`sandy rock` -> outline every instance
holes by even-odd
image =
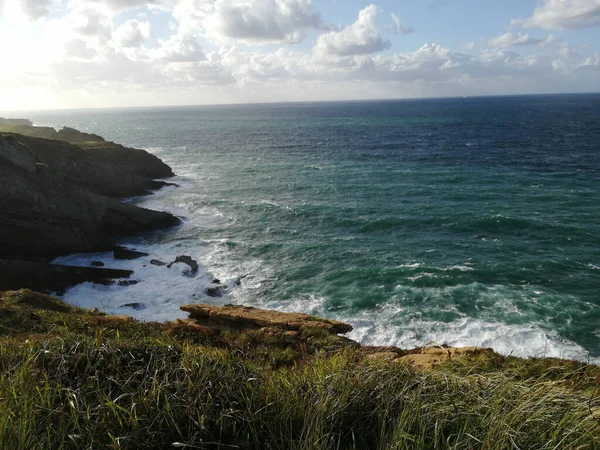
[[[219,306],[202,304],[180,306],[183,311],[190,313],[190,317],[201,325],[234,329],[280,328],[284,330],[299,331],[303,329],[319,329],[332,334],[346,333],[352,331],[352,326],[341,322],[319,318],[301,313],[287,313],[261,309],[239,305],[233,305]]]
[[[459,348],[433,347],[427,347],[418,350],[411,354],[403,356],[397,359],[398,362],[406,363],[424,369],[429,369],[451,360],[475,356],[483,354],[490,356],[494,354],[493,350],[488,348],[470,347]]]

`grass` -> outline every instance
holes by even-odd
[[[10,296],[0,293],[0,438],[0,448],[9,450],[32,449],[316,449],[600,449],[600,401],[597,390],[600,368],[574,362],[547,359],[525,360],[496,355],[492,358],[477,357],[448,363],[433,371],[422,371],[400,363],[366,358],[364,349],[340,346],[320,336],[311,336],[296,345],[256,332],[218,334],[177,324],[145,324],[32,299],[27,290]]]

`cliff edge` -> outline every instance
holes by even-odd
[[[111,249],[119,238],[136,233],[175,226],[181,222],[176,217],[164,212],[149,210],[119,201],[119,198],[146,194],[169,183],[154,180],[173,176],[171,168],[156,157],[142,150],[127,148],[111,142],[94,141],[77,144],[56,140],[0,132],[0,245],[0,261],[4,261],[0,275],[0,289],[14,288],[14,278],[26,280],[31,266],[22,261],[46,262],[66,253],[104,251]],[[42,288],[39,281],[33,284],[19,287]]]

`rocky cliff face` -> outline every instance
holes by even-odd
[[[144,231],[177,225],[180,220],[167,213],[149,210],[120,202],[117,197],[141,195],[162,185],[152,178],[173,176],[171,169],[157,158],[141,150],[130,149],[111,143],[101,142],[99,146],[86,148],[64,142],[0,133],[0,259],[12,259],[44,261],[66,253],[109,250],[119,237]]]

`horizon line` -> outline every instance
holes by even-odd
[[[0,114],[9,113],[54,112],[63,111],[84,111],[107,110],[159,109],[205,107],[244,106],[269,106],[289,104],[294,105],[337,103],[356,103],[379,102],[402,102],[434,100],[459,99],[474,99],[512,97],[561,96],[578,95],[578,96],[589,95],[600,95],[600,91],[593,92],[574,92],[552,93],[507,94],[467,95],[428,97],[376,98],[366,99],[324,100],[282,101],[260,102],[224,103],[188,104],[153,105],[119,106],[82,107],[64,108],[28,109],[0,110]]]

